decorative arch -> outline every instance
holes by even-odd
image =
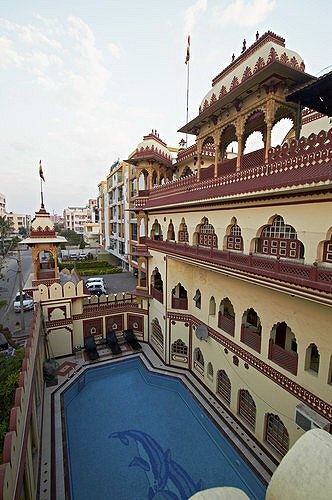
[[[199,289],[197,289],[195,294],[193,298],[194,302],[195,302],[195,306],[199,309],[201,309],[201,293]]]
[[[241,229],[239,225],[238,226],[236,217],[232,217],[231,224],[227,227],[226,232],[226,234],[224,240],[224,249],[234,251],[234,250],[239,251],[243,251],[243,239]]]
[[[156,267],[152,273],[151,278],[151,295],[160,302],[163,303],[163,283],[161,275],[157,267]]]
[[[256,416],[256,405],[254,400],[247,389],[239,389],[239,396],[238,413],[254,431],[255,428]]]
[[[332,264],[332,226],[328,231],[326,237],[326,239],[319,244],[318,249],[318,260],[323,262]]]
[[[188,348],[186,344],[180,339],[178,339],[172,344],[171,349],[172,354],[186,356],[188,356]]]
[[[168,226],[167,237],[167,241],[175,241],[175,232],[173,223],[171,218],[169,225]]]
[[[179,282],[172,290],[172,308],[177,309],[182,309],[187,310],[188,308],[188,298],[187,291],[181,283]]]
[[[227,296],[226,298],[222,299],[220,303],[219,309],[218,320],[218,327],[225,331],[230,335],[234,336],[235,328],[235,314],[233,306],[231,302]]]
[[[257,313],[253,308],[248,308],[244,313],[242,318],[241,331],[241,341],[256,351],[260,353],[261,345],[261,334],[262,330],[261,323],[260,319]]]
[[[275,324],[270,332],[269,349],[268,358],[278,365],[295,375],[297,374],[298,361],[297,344],[296,338],[290,327],[288,326],[286,322],[282,321]]]
[[[212,295],[209,302],[209,316],[215,316],[216,314],[216,302],[214,297]]]
[[[163,335],[161,327],[157,318],[154,318],[151,323],[151,340],[157,347],[158,348],[163,351],[164,347],[164,335]]]
[[[180,174],[180,178],[188,177],[189,176],[193,175],[193,172],[189,166],[186,166],[183,170],[181,176]]]
[[[285,224],[283,217],[276,215],[269,224],[265,225],[260,231],[260,235],[256,240],[256,252],[264,254],[283,258],[300,259],[304,259],[304,246],[297,236],[297,233],[294,227],[288,224]]]
[[[317,374],[318,374],[319,370],[320,360],[320,355],[316,344],[312,343],[311,343],[306,350],[305,369],[306,370],[313,372]]]
[[[158,176],[156,171],[154,169],[151,176],[151,187],[153,187],[157,185],[158,185]]]
[[[230,405],[231,401],[231,382],[228,376],[224,370],[219,370],[217,374],[217,394],[220,395],[223,400]]]
[[[204,358],[201,349],[197,347],[198,348],[195,348],[193,356],[194,362],[194,368],[200,372],[202,374],[204,374]]]
[[[223,162],[233,158],[237,156],[238,148],[238,141],[235,124],[227,124],[222,130],[220,136],[220,140],[219,153],[221,162]],[[230,157],[229,153],[233,153]],[[231,151],[232,147],[233,144],[233,151]]]
[[[148,189],[148,185],[149,173],[148,174],[147,170],[144,169],[139,172],[137,172],[137,181],[138,189],[139,191],[146,190]]]
[[[163,235],[162,231],[161,226],[157,219],[155,219],[150,232],[150,238],[153,240],[157,240],[162,241],[163,239]]]
[[[271,147],[275,147],[284,143],[286,138],[288,141],[295,138],[295,130],[296,116],[294,110],[282,104],[276,110],[271,131]]]
[[[204,146],[210,144],[208,145],[213,144],[214,144],[215,140],[214,142],[214,139],[212,135],[204,139],[202,144],[202,148],[203,150]]]
[[[218,244],[218,240],[213,225],[209,223],[209,218],[203,217],[200,224],[197,225],[194,235],[194,245],[197,245],[207,247],[212,247],[217,248]]]
[[[270,414],[270,413],[266,415],[266,429],[265,436],[266,442],[270,444],[280,455],[284,456],[287,452],[289,448],[289,435],[287,429],[278,415]]]
[[[182,243],[188,243],[189,241],[189,235],[187,225],[184,218],[182,218],[179,228],[178,235],[178,241]]]
[[[208,379],[209,377],[212,381],[213,379],[214,373],[213,366],[211,362],[209,362],[207,366],[207,373]]]

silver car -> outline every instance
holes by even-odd
[[[34,308],[34,302],[31,296],[26,293],[23,292],[23,309],[24,311],[33,310]],[[21,293],[18,293],[15,298],[14,303],[14,312],[19,312],[21,311],[20,294]]]

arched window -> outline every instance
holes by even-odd
[[[241,341],[256,351],[260,353],[261,341],[261,324],[260,319],[253,307],[244,312],[242,319],[241,332]]]
[[[214,370],[213,372],[213,366],[211,362],[209,362],[207,368],[207,373],[208,379],[209,377],[212,381],[213,379]]]
[[[172,290],[172,308],[179,309],[183,309],[187,310],[188,308],[188,301],[187,292],[185,288],[183,287],[181,283],[178,283]]]
[[[167,240],[170,241],[175,241],[175,235],[174,226],[171,219],[168,227],[167,236]]]
[[[193,299],[195,303],[195,306],[200,309],[201,309],[201,293],[199,289],[197,289],[195,295]]]
[[[332,263],[332,237],[331,235],[331,239],[324,242],[323,249],[323,261],[328,263]]]
[[[181,175],[180,178],[182,178],[192,175],[193,173],[189,166],[186,166],[183,170]]]
[[[304,257],[304,247],[300,240],[297,239],[297,232],[292,226],[285,224],[283,218],[280,216],[275,216],[272,223],[264,227],[257,241],[257,252],[259,253],[287,258],[292,258],[299,259]]]
[[[153,171],[151,181],[152,186],[156,186],[158,182],[157,174],[156,171]]]
[[[281,420],[277,415],[271,414],[267,414],[266,421],[266,441],[283,456],[286,454],[289,448],[289,437],[288,432],[286,428]]]
[[[152,322],[152,326],[151,339],[154,344],[160,349],[163,350],[164,344],[164,337],[162,332],[161,327],[157,318],[154,318]]]
[[[152,274],[151,279],[151,295],[160,302],[163,303],[163,283],[160,272],[159,271],[156,267]]]
[[[188,356],[188,348],[184,342],[180,339],[177,339],[172,345],[172,354],[177,354],[185,356]]]
[[[204,358],[202,353],[200,349],[198,348],[197,347],[194,351],[194,368],[200,372],[198,373],[204,374]]]
[[[235,314],[234,309],[232,304],[228,298],[224,298],[221,302],[219,307],[218,326],[220,328],[229,334],[234,336],[235,326]]]
[[[235,222],[227,228],[226,243],[226,248],[229,250],[234,250],[243,251],[243,239],[241,234],[241,230],[240,226],[237,225],[236,220],[236,218],[233,218]]]
[[[206,217],[204,217],[201,222],[196,228],[194,236],[194,243],[198,245],[208,247],[212,247],[216,248],[218,243],[217,240],[217,236],[215,233],[214,227],[211,225]]]
[[[242,418],[246,421],[249,426],[255,429],[256,411],[256,406],[254,401],[252,397],[248,391],[242,388],[239,392],[239,413]]]
[[[219,370],[217,376],[217,394],[219,394],[229,405],[231,401],[231,383],[229,378],[224,370]]]
[[[182,218],[179,228],[178,235],[178,241],[182,243],[190,241],[189,240],[189,238],[188,229],[184,218]]]
[[[163,236],[161,226],[156,218],[155,221],[152,226],[150,234],[150,238],[153,240],[163,240]]]
[[[209,315],[211,316],[215,316],[216,312],[216,303],[214,298],[213,295],[210,299],[209,304]]]
[[[306,357],[305,368],[306,370],[310,370],[316,373],[320,372],[319,371],[320,355],[317,346],[313,343],[311,344],[310,344],[306,351]]]
[[[298,359],[297,350],[297,342],[294,334],[289,326],[285,322],[281,322],[274,325],[270,334],[269,349],[268,358],[286,370],[287,370],[295,375],[297,374]]]

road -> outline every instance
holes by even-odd
[[[19,278],[17,272],[17,252],[11,252],[9,256],[5,258],[4,264],[1,273],[3,277],[0,281],[0,300],[6,300],[8,304],[0,308],[0,322],[4,327],[8,327],[13,335],[20,334],[20,325],[16,324],[20,322],[20,314],[14,313],[13,306],[13,302],[16,294],[19,290]],[[23,283],[25,283],[31,271],[32,263],[31,250],[21,250],[21,256],[23,276]],[[32,311],[24,312],[25,323],[25,332],[28,333],[30,323],[32,316]]]

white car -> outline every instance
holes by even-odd
[[[31,296],[26,293],[23,293],[23,309],[24,311],[33,310],[34,308],[34,302]],[[15,298],[14,303],[14,312],[19,312],[21,311],[20,294],[21,293],[18,293]]]
[[[85,284],[86,284],[87,289],[95,284],[100,284],[104,287],[105,287],[105,283],[103,278],[97,277],[93,278],[88,278]]]
[[[105,288],[102,283],[95,283],[88,287],[88,290],[91,295],[97,295],[99,296],[107,293]]]

